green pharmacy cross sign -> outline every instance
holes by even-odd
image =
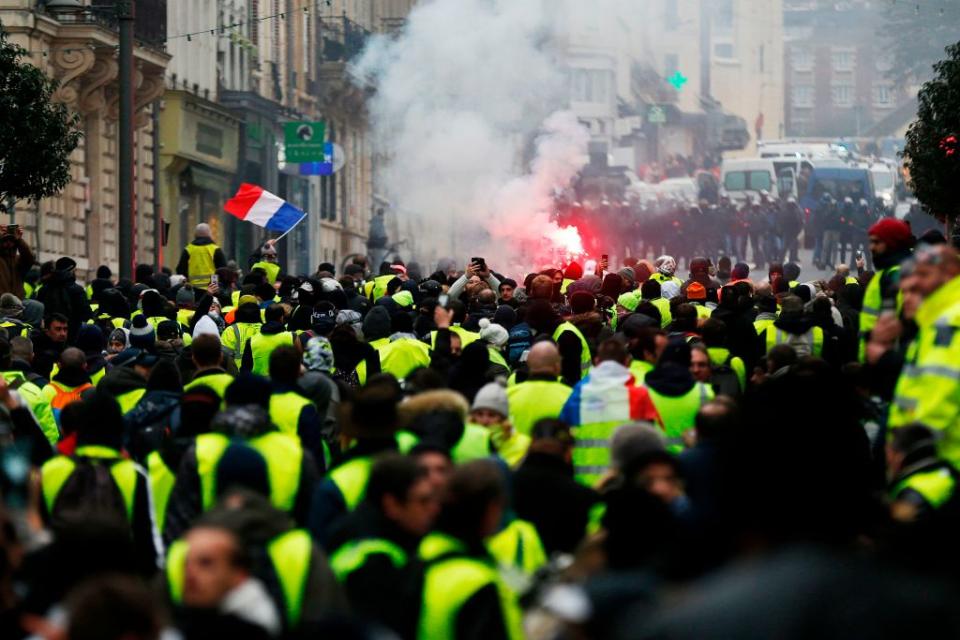
[[[679,71],[675,71],[673,75],[668,78],[667,80],[677,91],[681,90],[683,86],[688,82],[688,78]]]
[[[284,124],[285,142],[285,156],[286,162],[294,164],[324,161],[325,147],[325,122],[288,122]]]

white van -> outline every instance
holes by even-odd
[[[836,150],[828,143],[815,143],[781,140],[773,140],[769,141],[759,141],[757,144],[759,156],[763,158],[779,158],[784,157],[807,158],[807,159],[837,157]]]
[[[721,163],[722,189],[733,200],[744,201],[749,193],[755,200],[760,191],[766,191],[774,198],[797,196],[797,178],[806,167],[813,168],[809,161],[796,157],[783,157],[779,158],[746,158],[726,159]]]

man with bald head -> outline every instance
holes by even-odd
[[[64,407],[74,402],[78,401],[94,388],[87,371],[86,356],[80,349],[73,347],[68,347],[60,354],[57,373],[42,390],[42,398],[51,408],[57,427],[61,426],[60,415]]]
[[[543,418],[557,418],[570,395],[572,389],[560,380],[562,363],[560,353],[555,343],[551,341],[541,341],[534,344],[529,351],[526,363],[530,373],[526,381],[507,388],[507,392],[511,414],[510,419],[516,431],[529,436],[535,423]]]
[[[906,265],[901,282],[906,313],[912,315],[919,332],[907,349],[903,368],[896,386],[887,424],[891,429],[917,423],[923,424],[937,433],[939,454],[960,468],[960,260],[955,249],[947,245],[927,246],[922,244],[916,251],[912,261]],[[896,327],[891,319],[887,322],[879,322],[870,343],[888,339],[891,347],[896,338]],[[883,331],[890,322],[891,332]]]
[[[211,277],[218,269],[226,267],[227,262],[221,249],[214,243],[210,226],[205,223],[196,224],[194,240],[186,246],[178,262],[176,272],[181,275],[186,276],[190,284],[201,289],[205,289],[211,284]]]

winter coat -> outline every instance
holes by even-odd
[[[69,340],[74,340],[81,325],[92,318],[92,313],[83,287],[76,283],[74,272],[70,271],[57,271],[46,281],[35,297],[43,304],[45,316],[55,313],[60,313],[68,318]]]
[[[16,250],[7,254],[0,255],[0,294],[10,292],[22,300],[25,296],[23,284],[25,276],[35,262],[34,256],[26,243],[21,239],[16,241]]]
[[[556,456],[531,451],[515,473],[513,481],[514,508],[518,518],[529,521],[536,527],[548,556],[555,552],[572,553],[585,535],[590,510],[599,499],[599,495],[593,490],[575,481],[571,464]]]
[[[179,408],[181,393],[163,390],[150,390],[141,398],[137,404],[124,418],[124,428],[125,432],[124,447],[136,460],[143,461],[150,452],[157,449],[173,430],[175,414]]]

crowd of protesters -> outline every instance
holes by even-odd
[[[720,245],[691,255],[683,273],[672,255],[628,260],[615,271],[602,259],[590,274],[576,261],[524,274],[504,274],[480,257],[426,275],[412,262],[321,264],[311,276],[286,274],[270,240],[240,269],[227,259],[203,224],[172,272],[140,265],[130,281],[101,266],[88,282],[77,282],[77,263],[68,257],[39,265],[17,229],[0,228],[0,638],[50,638],[540,638],[904,637],[960,635],[960,567],[953,555],[960,530],[960,255],[946,239],[930,231],[919,243],[908,224],[887,217],[870,225],[856,270],[840,269],[828,281],[809,281],[783,246],[759,272]]]

